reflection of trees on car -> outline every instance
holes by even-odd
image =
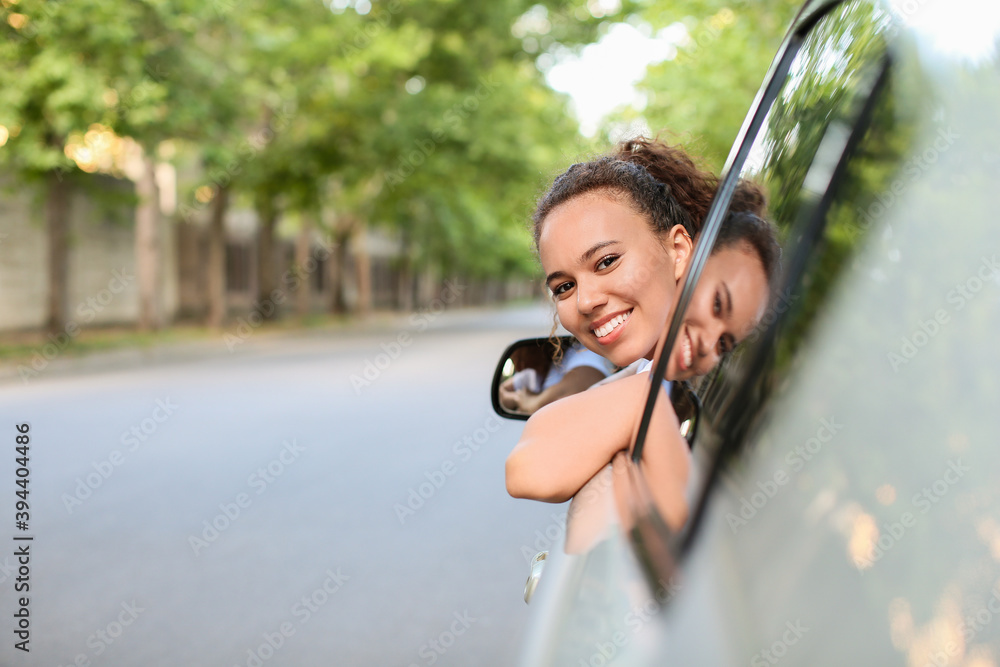
[[[982,168],[1000,145],[1000,132],[984,110],[1000,106],[995,67],[969,63],[957,71],[894,67],[879,90],[869,94],[870,81],[883,62],[881,42],[889,27],[883,16],[862,3],[849,3],[819,24],[807,40],[774,107],[758,154],[757,178],[770,188],[774,218],[792,232],[787,260],[802,250],[800,226],[825,196],[831,197],[821,235],[795,293],[795,307],[776,340],[776,359],[759,378],[747,378],[763,398],[759,413],[783,427],[779,431],[761,424],[762,435],[750,439],[728,470],[746,476],[748,486],[735,495],[755,493],[753,463],[791,475],[791,487],[808,499],[824,489],[824,516],[840,517],[844,538],[816,536],[810,548],[824,555],[811,558],[814,571],[837,572],[847,564],[859,573],[878,572],[862,584],[848,580],[839,594],[851,594],[869,608],[890,607],[894,623],[913,623],[910,639],[898,639],[899,649],[917,651],[938,624],[960,624],[947,605],[975,607],[977,590],[988,590],[994,583],[982,568],[986,548],[970,549],[970,529],[1000,537],[990,505],[1000,499],[980,486],[981,503],[960,490],[976,487],[965,453],[996,438],[982,409],[983,397],[996,395],[995,369],[976,362],[991,346],[985,336],[996,328],[976,305],[973,290],[998,277],[990,254],[995,245],[993,182],[1000,170]],[[864,129],[842,175],[829,191],[812,192],[807,181],[823,145],[839,123]],[[710,416],[731,397],[733,369],[707,391]],[[779,501],[750,515],[757,541],[769,537],[763,524],[787,506]],[[918,56],[909,42],[896,42],[893,56],[910,62]],[[832,416],[839,419],[840,432],[820,434],[815,425]],[[859,108],[874,94],[870,120],[859,123]],[[743,531],[739,516],[732,513],[732,531]],[[847,452],[863,449],[863,465]],[[940,586],[912,586],[917,581],[937,581]],[[943,599],[940,584],[954,587]],[[962,79],[958,97],[949,91]],[[814,590],[834,593],[817,582]],[[915,550],[907,544],[935,545]]]

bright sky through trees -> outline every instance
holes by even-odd
[[[676,23],[654,33],[648,24],[617,23],[597,42],[584,47],[579,54],[567,51],[546,61],[544,55],[538,59],[541,67],[551,64],[546,73],[547,81],[555,90],[569,94],[572,98],[574,111],[581,125],[581,132],[588,137],[595,134],[602,119],[618,107],[629,104],[640,113],[645,106],[645,98],[636,90],[636,84],[645,77],[647,66],[675,58],[678,46],[688,38],[688,31],[682,23]]]

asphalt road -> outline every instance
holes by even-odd
[[[542,306],[418,315],[359,332],[274,336],[255,333],[230,352],[222,339],[187,350],[101,357],[54,365],[28,382],[9,376],[0,386],[0,452],[0,665],[375,666],[507,666],[515,662],[528,617],[520,594],[528,571],[525,555],[554,534],[564,507],[510,499],[503,488],[503,462],[523,425],[498,419],[489,406],[488,387],[498,355],[512,339],[548,333],[551,318]],[[29,530],[16,530],[16,424],[30,424]],[[16,650],[17,548],[29,545],[30,654]]]

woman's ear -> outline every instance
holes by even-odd
[[[684,274],[690,261],[693,251],[693,240],[682,225],[675,225],[668,233],[668,247],[675,260],[675,281],[679,281]]]

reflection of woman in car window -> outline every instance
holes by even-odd
[[[578,344],[574,344],[562,352],[557,359],[550,358],[547,347],[525,347],[518,350],[512,358],[517,372],[500,386],[499,395],[500,402],[506,409],[523,414],[533,414],[541,407],[561,398],[585,390],[615,370],[608,360]],[[528,355],[535,358],[523,358]]]
[[[674,188],[655,179],[644,165],[610,156],[573,166],[558,178],[535,210],[535,239],[561,324],[587,347],[622,367],[641,359],[652,360],[659,337],[671,317],[693,248],[692,237],[700,228],[673,194]],[[555,501],[567,500],[617,452],[628,447],[635,418],[649,388],[645,377],[629,377],[567,398],[540,410],[528,422],[520,442],[507,461],[507,488],[513,496]],[[729,349],[750,332],[762,314],[779,253],[773,227],[750,212],[728,217],[688,309],[674,349],[669,352],[667,379],[689,378],[706,373]],[[652,426],[664,441],[676,441],[676,447],[647,448],[643,461],[678,483],[662,487],[668,522],[681,523],[687,511],[682,497],[688,470],[688,449],[681,438],[668,400],[658,402]]]

